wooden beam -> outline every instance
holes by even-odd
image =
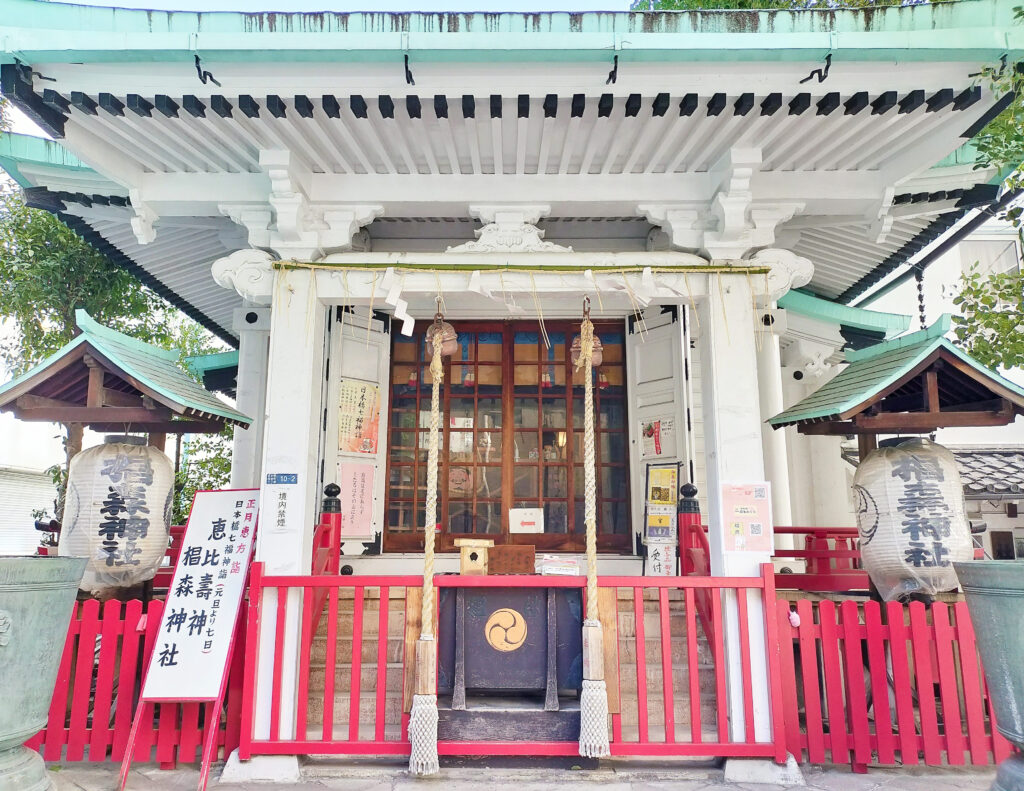
[[[933,368],[925,372],[924,378],[925,408],[929,413],[936,413],[940,411],[940,406],[937,373]]]
[[[144,407],[143,401],[141,396],[121,391],[103,388],[103,405],[109,406],[128,407]]]
[[[82,405],[57,399],[29,394],[18,396],[13,406],[14,409],[33,409],[42,407],[63,408],[61,409],[74,408],[80,408]]]
[[[148,441],[148,445],[156,448],[162,451],[165,449],[166,441],[166,432],[162,432],[150,431]]]
[[[953,412],[935,412],[884,414],[873,417],[860,415],[853,420],[860,429],[877,433],[905,431],[927,431],[942,427],[973,427],[1006,425],[1014,419],[1013,410],[995,412],[963,411]]]
[[[868,454],[877,448],[877,435],[872,433],[864,433],[858,435],[858,446],[859,458],[862,462],[868,455]]]
[[[147,422],[132,423],[131,427],[133,431],[147,432],[152,434],[218,433],[223,429],[223,424],[216,421],[178,420],[151,420]],[[95,421],[88,424],[91,429],[98,432],[122,432],[125,428],[125,424],[120,422],[108,423],[99,421]]]
[[[148,409],[128,407],[40,407],[28,409],[15,409],[15,415],[22,420],[67,423],[84,423],[125,424],[132,423],[143,424],[170,418],[172,413],[166,409]]]
[[[99,408],[104,406],[104,384],[105,370],[97,364],[88,355],[85,358],[86,363],[89,367],[89,371],[87,397],[86,405],[90,408]]]

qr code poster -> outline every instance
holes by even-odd
[[[770,487],[769,483],[753,483],[751,484],[726,484],[722,486],[722,512],[725,529],[725,552],[752,552],[770,555],[774,552],[771,508]]]

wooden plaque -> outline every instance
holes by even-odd
[[[535,574],[535,547],[531,545],[499,545],[492,547],[489,551],[488,575],[514,574]]]

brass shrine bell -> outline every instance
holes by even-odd
[[[444,321],[443,315],[440,311],[440,298],[437,298],[438,311],[435,315],[433,324],[428,329],[426,333],[426,343],[428,350],[432,353],[434,336],[440,333],[442,341],[441,346],[441,355],[451,357],[458,349],[458,338],[456,332],[450,323]]]

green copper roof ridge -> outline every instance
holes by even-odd
[[[421,61],[464,61],[469,57],[503,61],[527,59],[607,61],[609,48],[628,61],[749,60],[805,60],[831,52],[835,60],[994,60],[1004,53],[1017,60],[1024,51],[1024,31],[1012,26],[1014,0],[968,0],[866,9],[774,9],[659,12],[426,13],[345,12],[205,12],[128,9],[21,0],[0,0],[0,18],[18,21],[0,26],[0,39],[6,40],[1,62],[37,62],[190,61],[197,50],[209,61],[289,59],[296,60],[391,61],[407,51]]]
[[[926,328],[909,334],[890,339],[863,349],[855,350],[849,350],[844,354],[847,362],[854,362],[873,358],[887,352],[943,338],[949,331],[951,327],[951,315],[945,312],[933,324]]]
[[[94,338],[122,344],[142,353],[155,355],[169,361],[176,362],[181,354],[175,350],[164,349],[108,327],[101,324],[94,319],[83,309],[79,308],[75,312],[76,325],[85,334]]]
[[[801,290],[791,290],[778,300],[779,307],[797,314],[823,321],[866,330],[883,331],[886,335],[907,330],[912,319],[909,315],[857,308],[825,299]]]

